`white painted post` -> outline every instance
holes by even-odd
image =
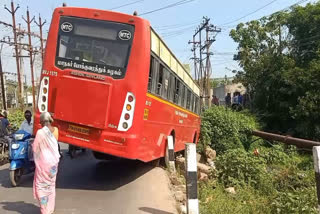
[[[168,142],[167,148],[168,160],[167,167],[168,167],[170,172],[174,172],[176,171],[175,168],[175,161],[174,146],[173,137],[174,136],[171,135],[167,136],[167,144]]]
[[[197,190],[197,167],[196,148],[196,144],[192,143],[186,143],[185,153],[186,163],[186,180],[187,200],[187,214],[199,214],[199,206]]]
[[[314,163],[315,175],[317,191],[318,203],[318,211],[320,214],[320,146],[314,146],[313,149],[313,157]]]

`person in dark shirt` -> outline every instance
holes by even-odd
[[[10,124],[7,118],[7,113],[4,109],[4,111],[2,111],[0,115],[0,119],[2,126],[3,131],[5,134],[6,136],[8,133],[8,128],[10,125]]]
[[[225,98],[225,103],[227,107],[230,107],[231,105],[231,93],[227,93],[227,96]]]

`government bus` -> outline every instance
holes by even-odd
[[[150,25],[147,20],[137,16],[102,10],[71,7],[61,7],[55,9],[49,31],[41,77],[37,109],[35,116],[35,132],[41,128],[39,121],[41,112],[50,112],[54,119],[54,125],[59,128],[59,141],[79,147],[91,149],[98,160],[108,155],[147,162],[166,156],[167,136],[173,136],[174,152],[184,150],[186,141],[197,143],[200,129],[200,110],[199,87],[185,68]]]

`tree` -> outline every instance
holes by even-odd
[[[320,36],[320,3],[309,4],[305,7],[298,6],[289,11],[279,12],[259,20],[254,20],[244,24],[239,24],[235,29],[231,30],[230,35],[234,41],[238,43],[238,54],[234,57],[239,63],[243,70],[237,72],[236,81],[242,82],[247,89],[252,99],[253,105],[253,109],[260,117],[266,125],[266,129],[289,133],[302,137],[306,137],[314,139],[320,139],[320,125],[319,127],[320,111],[319,107],[320,95],[316,92],[320,87],[320,62],[319,58]]]

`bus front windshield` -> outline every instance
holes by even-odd
[[[105,21],[93,20],[68,17],[61,17],[60,22],[56,62],[56,66],[62,69],[69,68],[107,75],[116,76],[123,76],[126,70],[132,42],[134,30],[133,26],[127,24]]]

